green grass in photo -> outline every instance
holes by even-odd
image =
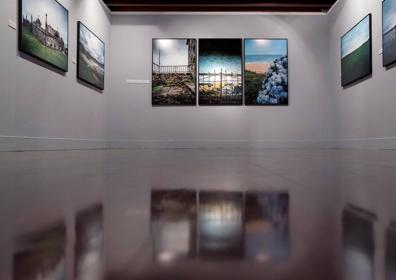
[[[260,74],[253,72],[245,70],[245,103],[248,105],[255,105],[259,91],[260,91],[262,86],[262,82],[264,81],[266,75],[264,74]]]
[[[370,41],[368,41],[356,50],[343,58],[341,63],[342,65],[342,85],[346,85],[361,78],[363,78],[371,73],[371,54]]]
[[[40,58],[45,61],[54,65],[64,70],[67,70],[68,62],[67,55],[57,50],[52,49],[47,47],[43,44],[23,25],[21,35],[21,47],[24,52],[28,53]]]

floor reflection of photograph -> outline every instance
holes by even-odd
[[[13,280],[19,280],[42,279],[61,280],[65,280],[65,258],[66,236],[66,226],[62,223],[61,223],[35,233],[24,236],[20,239],[17,245],[19,248],[17,252],[14,256],[14,273]]]
[[[171,261],[177,258],[193,257],[196,252],[196,191],[189,191],[175,190],[173,191],[153,191],[151,197],[151,222],[154,245],[154,258],[163,262]]]
[[[245,256],[256,261],[267,261],[273,259],[280,259],[287,258],[289,253],[289,195],[286,193],[247,193],[245,197]]]
[[[243,252],[243,198],[242,193],[224,192],[200,192],[199,197],[199,249],[200,255],[204,256],[213,257],[217,256],[224,257],[241,257]]]
[[[103,218],[103,206],[99,204],[83,210],[76,215],[76,239],[75,256],[76,260],[75,265],[75,279],[80,280],[103,279],[103,261],[104,241]]]
[[[344,280],[370,280],[374,279],[374,253],[375,249],[374,238],[374,220],[376,219],[375,215],[362,209],[352,206],[348,206],[344,211],[342,216],[344,261]]]
[[[386,235],[386,280],[395,280],[396,278],[396,224],[392,224],[388,229]]]
[[[167,262],[179,259],[194,257],[213,259],[244,259],[262,262],[272,260],[280,260],[287,259],[289,255],[289,194],[281,192],[250,192],[246,193],[240,192],[208,191],[157,190],[151,193],[151,222],[154,251],[154,258],[161,262]]]

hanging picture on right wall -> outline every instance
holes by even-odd
[[[342,86],[344,87],[356,82],[372,74],[372,48],[371,23],[372,21],[371,14],[369,14],[349,31],[341,38],[341,66]]]
[[[244,43],[245,55],[245,70],[244,74],[245,88],[245,105],[288,105],[288,39],[245,39]]]
[[[396,62],[396,0],[384,0],[382,4],[383,6],[383,63],[384,67],[390,66],[392,64]]]

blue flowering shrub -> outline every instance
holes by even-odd
[[[261,89],[258,94],[256,102],[259,105],[284,105],[288,104],[288,56],[283,57],[275,60],[271,64],[267,72],[266,78],[263,81]]]

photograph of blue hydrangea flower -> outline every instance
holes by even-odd
[[[383,3],[383,64],[385,67],[390,65],[396,62],[396,0],[384,0]]]
[[[289,94],[288,91],[288,39],[245,39],[244,43],[245,55],[245,70],[244,74],[245,88],[245,105],[288,105]]]

